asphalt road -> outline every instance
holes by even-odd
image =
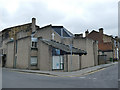
[[[114,65],[105,69],[100,70],[100,71],[83,76],[79,77],[56,77],[43,75],[37,74],[25,73],[13,71],[9,71],[5,69],[3,69],[3,75],[2,80],[3,78],[2,84],[3,82],[2,87],[5,88],[118,88],[118,64]]]

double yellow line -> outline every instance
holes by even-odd
[[[16,72],[26,74],[34,74],[43,76],[54,77],[71,77],[69,78],[74,77],[79,77],[84,76],[95,73],[96,72],[98,72],[106,69],[107,68],[104,68],[100,69],[89,72],[86,73],[81,75],[75,75],[67,76],[63,76],[51,75],[42,74],[36,73],[23,72],[15,71],[10,71],[12,72]]]

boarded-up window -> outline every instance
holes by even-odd
[[[37,57],[31,57],[31,66],[37,66],[37,61],[38,63],[37,58]]]

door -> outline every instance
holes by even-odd
[[[13,63],[13,68],[16,68],[17,56],[15,56],[14,65]]]

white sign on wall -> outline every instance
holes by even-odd
[[[63,64],[63,57],[61,56],[53,56],[53,69],[63,69],[62,62]]]

